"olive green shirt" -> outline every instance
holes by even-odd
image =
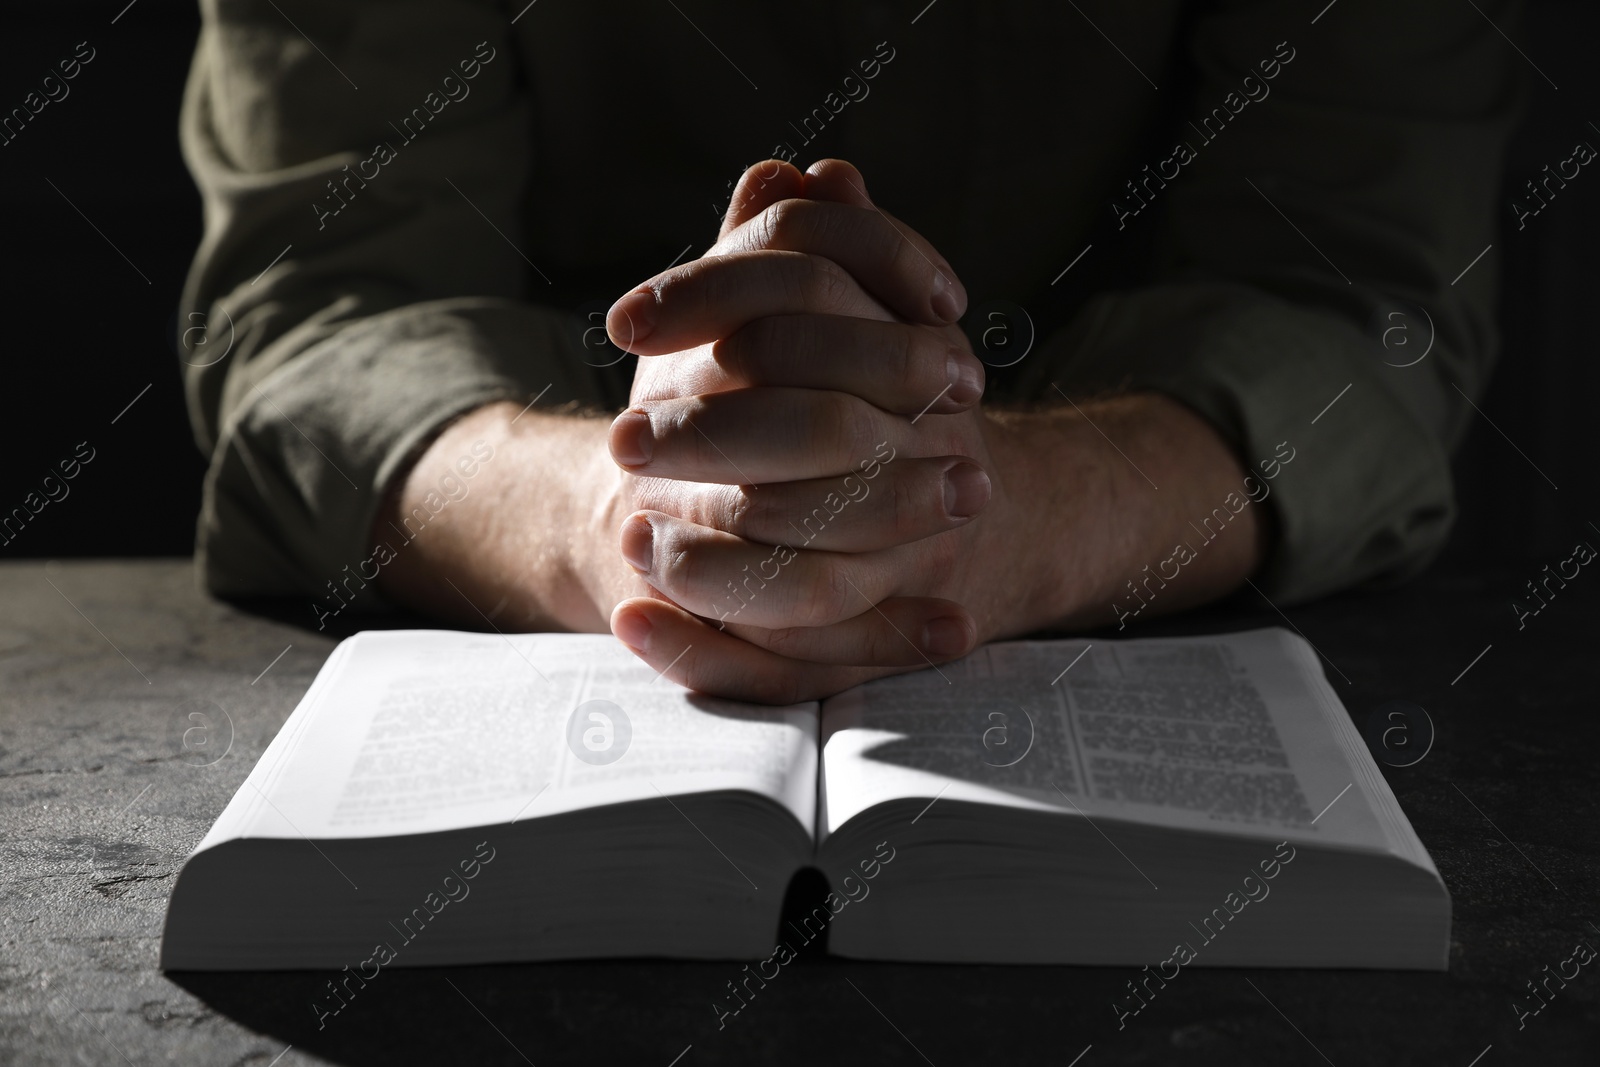
[[[1253,470],[1292,450],[1270,485],[1281,539],[1257,584],[1281,603],[1415,572],[1440,547],[1455,515],[1448,458],[1492,366],[1497,255],[1493,249],[1501,157],[1524,89],[1521,61],[1497,31],[1517,26],[1507,3],[1340,1],[1317,15],[1317,4],[1083,0],[1075,5],[955,0],[789,6],[691,0],[618,3],[329,0],[203,0],[204,23],[182,111],[182,149],[204,198],[205,234],[183,297],[184,376],[194,433],[211,460],[196,542],[204,585],[219,594],[318,594],[374,552],[368,534],[385,487],[449,420],[493,400],[618,407],[627,401],[628,365],[598,366],[591,315],[634,284],[709,245],[740,167],[767,158],[845,157],[860,166],[874,199],[933,241],[972,294],[971,319],[1000,322],[1020,361],[991,375],[992,398],[1062,404],[1113,389],[1158,389],[1207,416]]]

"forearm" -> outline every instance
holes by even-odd
[[[1129,395],[1040,412],[992,412],[989,417],[1000,427],[998,460],[1016,515],[985,517],[1005,529],[1004,557],[1013,560],[1020,580],[1008,583],[1020,600],[1011,606],[1000,604],[988,632],[1009,636],[1047,627],[1078,628],[1162,614],[1214,600],[1240,586],[1265,561],[1274,537],[1272,517],[1262,474],[1256,473],[1247,494],[1245,477],[1251,473],[1207,421],[1186,407],[1157,393]]]
[[[381,588],[391,599],[427,613],[471,625],[489,622],[502,630],[604,630],[607,623],[594,576],[607,571],[598,553],[616,554],[614,539],[599,545],[589,532],[600,528],[610,494],[603,490],[618,476],[603,443],[609,420],[523,409],[503,401],[478,408],[445,428],[389,493],[373,527],[372,539],[396,545],[395,559],[382,569]],[[458,475],[464,456],[478,460],[476,475],[467,481]],[[456,497],[447,496],[447,487],[460,483],[467,488]]]

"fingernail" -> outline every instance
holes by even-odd
[[[959,349],[951,349],[947,366],[947,380],[950,387],[947,395],[954,403],[964,406],[970,405],[981,398],[984,387],[984,378],[982,369],[971,358],[964,358]]]
[[[636,650],[643,652],[649,649],[653,627],[649,620],[640,611],[624,610],[616,616],[614,624],[614,633],[623,643]]]
[[[934,656],[951,656],[964,652],[967,648],[970,640],[967,627],[963,619],[955,617],[943,617],[930,620],[924,625],[923,644],[924,650]]]
[[[967,519],[979,513],[987,503],[991,494],[991,482],[986,473],[975,464],[963,462],[951,467],[945,475],[944,500],[948,516],[954,519]]]
[[[653,433],[649,417],[642,411],[631,409],[616,417],[610,432],[609,447],[615,461],[625,467],[637,467],[648,463],[653,454]]]
[[[654,329],[657,306],[654,293],[646,292],[633,292],[618,300],[607,313],[606,326],[609,337],[616,346],[626,349],[634,342],[644,340]]]
[[[645,575],[649,574],[653,565],[653,527],[648,519],[641,516],[630,520],[623,526],[620,542],[621,553],[627,562],[636,570]]]
[[[965,304],[965,295],[960,286],[959,282],[955,281],[942,270],[937,270],[933,283],[931,305],[934,315],[945,322],[954,322],[960,318]]]

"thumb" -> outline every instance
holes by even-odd
[[[735,188],[718,234],[719,242],[735,229],[773,204],[786,199],[802,198],[805,179],[798,169],[784,161],[770,159],[747,168]]]
[[[808,168],[804,176],[804,196],[810,200],[836,202],[859,207],[875,207],[867,193],[864,180],[859,170],[846,160],[828,158],[817,161]]]

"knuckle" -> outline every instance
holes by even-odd
[[[680,543],[673,543],[657,554],[653,578],[658,578],[661,585],[676,590],[682,590],[689,587],[693,582],[697,565],[696,557],[690,548]]]
[[[924,328],[909,330],[908,355],[903,380],[908,396],[919,399],[919,403],[927,403],[947,387],[947,347],[937,334]]]
[[[850,599],[855,593],[842,567],[830,561],[815,568],[803,596],[797,607],[803,626],[829,626],[847,617]]]
[[[761,349],[768,331],[766,323],[771,320],[763,318],[741,327],[730,334],[713,342],[711,350],[712,358],[728,377],[743,385],[757,384],[752,379],[752,353]]]
[[[685,313],[710,314],[717,308],[738,300],[749,285],[746,272],[760,253],[750,253],[743,257],[719,257],[689,265],[691,271],[683,276],[681,303]],[[666,292],[661,299],[666,302]]]
[[[623,484],[626,495],[626,508],[630,511],[650,510],[671,514],[676,502],[671,492],[672,483],[650,477],[634,475],[629,477]]]
[[[807,268],[802,285],[801,300],[804,307],[815,313],[830,313],[846,306],[855,283],[848,273],[835,262],[823,256],[812,255],[807,257]]]
[[[893,236],[893,244],[887,256],[896,276],[906,279],[918,292],[925,290],[939,269],[910,234],[896,227]]]
[[[711,260],[701,259],[682,264],[654,278],[640,289],[651,293],[659,309],[668,308],[686,301],[692,303],[700,298],[700,292],[707,284],[714,284],[718,273],[714,268],[720,265]]]
[[[905,233],[897,230],[889,239],[888,260],[895,271],[915,280],[928,269],[920,251]]]
[[[767,385],[784,378],[786,369],[793,361],[797,353],[807,351],[807,327],[795,316],[767,315],[745,324],[726,337],[713,342],[711,355],[722,371],[740,385],[748,387]]]
[[[905,476],[902,471],[892,474],[889,487],[891,529],[896,541],[901,543],[916,536],[920,530],[926,527],[923,512],[927,510],[927,501],[918,484]]]
[[[920,373],[921,349],[917,332],[901,327],[893,329],[894,342],[881,354],[886,365],[885,370],[899,389],[908,397],[917,394]]]
[[[927,573],[947,577],[953,573],[960,555],[958,538],[951,531],[943,534],[925,538],[923,542],[928,569]]]
[[[703,526],[713,525],[712,517],[717,513],[718,503],[712,493],[688,483],[671,479],[649,479],[649,487],[641,486],[634,503],[637,509],[655,511],[671,518]],[[667,537],[665,530],[657,536]]]
[[[669,455],[682,453],[685,440],[685,415],[682,404],[677,398],[646,408],[650,421],[650,428],[654,443],[653,461]],[[694,455],[692,442],[687,454]]]
[[[762,214],[761,236],[763,245],[767,247],[783,247],[786,240],[793,237],[801,223],[806,204],[803,200],[793,198],[780,201],[768,207]]]
[[[821,460],[829,460],[838,455],[853,457],[870,451],[875,426],[873,417],[866,405],[855,396],[840,392],[823,393],[819,402],[813,439]]]
[[[668,520],[657,519],[652,524],[654,529],[655,547],[651,578],[651,584],[661,588],[682,590],[695,580],[697,571],[701,566],[701,561],[691,542],[683,536],[678,523]]]
[[[727,460],[707,434],[696,427],[692,414],[685,411],[672,421],[670,432],[657,434],[657,454],[682,457],[698,476],[707,482],[726,483],[733,480],[727,475],[732,473]]]
[[[747,538],[760,529],[766,514],[766,507],[752,498],[742,487],[733,487],[715,524],[726,532]]]

